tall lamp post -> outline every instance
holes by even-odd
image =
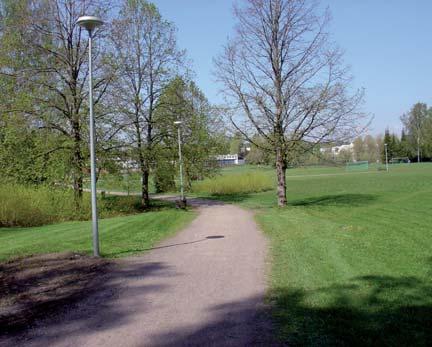
[[[386,169],[387,173],[389,171],[388,162],[388,154],[387,147],[387,143],[384,144],[385,148],[385,155],[386,165]]]
[[[90,115],[89,119],[90,125],[90,151],[91,173],[91,194],[92,216],[93,246],[93,254],[96,258],[100,256],[99,247],[98,222],[97,207],[96,175],[96,165],[95,142],[95,125],[93,113],[93,92],[92,69],[92,37],[94,29],[103,24],[103,22],[100,18],[93,16],[82,16],[77,20],[77,24],[88,31],[89,49],[89,107]]]
[[[181,131],[180,127],[182,123],[182,121],[175,121],[173,124],[177,126],[178,134],[178,152],[179,158],[180,182],[181,202],[184,206],[186,202],[184,194],[183,177],[183,164],[181,146]]]

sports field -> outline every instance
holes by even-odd
[[[427,345],[432,334],[432,164],[391,165],[389,173],[372,168],[368,171],[346,173],[343,168],[308,168],[288,170],[287,186],[289,206],[283,209],[275,207],[275,191],[270,191],[251,195],[218,197],[257,210],[257,220],[271,240],[271,258],[272,263],[270,300],[276,305],[275,315],[281,337],[293,345]],[[224,174],[249,170],[244,167],[227,169]],[[263,168],[270,176],[274,171]]]

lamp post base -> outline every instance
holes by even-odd
[[[176,204],[176,208],[181,209],[185,209],[187,206],[187,201],[185,197],[182,201],[181,199],[175,201]]]

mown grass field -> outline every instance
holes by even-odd
[[[189,223],[194,217],[196,213],[189,211],[177,210],[173,207],[166,206],[156,210],[129,216],[101,219],[99,226],[101,249],[102,256],[110,258],[127,256],[139,253],[147,250],[163,239],[173,234]],[[38,254],[73,251],[91,254],[92,246],[91,222],[87,221],[81,222],[68,222],[37,227],[25,228],[0,228],[0,262],[16,257]]]
[[[287,172],[288,208],[275,207],[276,199],[274,190],[261,193],[213,196],[215,198],[237,203],[256,210],[258,222],[270,239],[272,264],[270,300],[275,306],[274,313],[281,339],[293,345],[429,345],[432,338],[432,164],[391,165],[389,174],[374,168],[367,172],[356,172],[346,173],[343,168],[314,168],[292,169]],[[224,175],[256,169],[243,167],[226,169]],[[273,170],[264,167],[261,171],[273,176]]]

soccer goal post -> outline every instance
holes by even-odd
[[[359,161],[355,162],[347,162],[346,167],[346,171],[367,171],[369,168],[369,162],[367,161]]]

